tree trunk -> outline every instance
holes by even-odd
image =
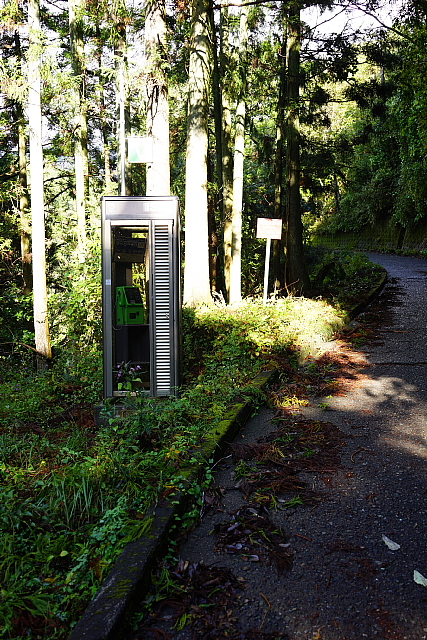
[[[190,306],[211,303],[211,297],[209,279],[207,172],[209,85],[211,69],[208,8],[206,0],[194,0],[192,12],[189,72],[186,168],[185,215],[185,259],[184,282],[184,303]]]
[[[222,166],[222,116],[221,93],[221,79],[218,56],[218,47],[217,36],[214,17],[214,10],[212,0],[209,0],[209,7],[210,31],[212,35],[212,87],[214,114],[215,136],[215,146],[216,170],[218,183],[222,193],[222,177],[223,173]]]
[[[221,144],[222,152],[222,202],[223,224],[224,271],[226,294],[227,301],[230,301],[230,273],[232,257],[233,235],[232,219],[233,203],[233,161],[231,127],[231,106],[232,102],[231,91],[231,81],[229,68],[230,62],[230,44],[228,8],[222,8],[221,13],[221,38],[220,61],[221,92],[222,136]]]
[[[170,195],[169,125],[168,83],[166,70],[167,60],[166,27],[165,16],[165,5],[164,0],[147,0],[146,9],[145,32],[145,52],[147,60],[147,81],[146,86],[148,102],[147,109],[147,136],[151,137],[153,142],[153,162],[146,165],[146,195]]]
[[[74,113],[73,120],[74,155],[76,195],[78,250],[79,262],[83,263],[85,259],[87,237],[86,228],[85,198],[88,191],[88,157],[87,134],[87,115],[85,93],[85,61],[83,35],[83,23],[82,14],[84,5],[82,0],[68,0],[72,71],[74,79],[72,104]]]
[[[287,74],[287,105],[288,109],[287,126],[287,226],[285,282],[288,293],[299,295],[308,292],[310,284],[304,258],[303,243],[303,230],[301,216],[300,191],[300,150],[299,107],[300,61],[300,51],[301,29],[299,6],[295,3],[290,6],[288,11]]]
[[[212,36],[212,86],[215,135],[215,159],[216,163],[215,170],[211,170],[210,163],[208,165],[208,181],[213,182],[217,182],[221,198],[223,189],[222,146],[222,112],[219,63],[218,56],[218,46],[214,15],[213,2],[209,0],[209,16],[210,32]],[[219,252],[221,249],[215,212],[215,208],[218,203],[211,197],[208,204],[209,210],[208,222],[210,243],[209,248],[210,274],[212,291],[218,292],[225,288],[222,286],[223,280],[223,274],[220,268],[220,257]]]
[[[218,248],[219,244],[218,235],[216,229],[216,225],[214,205],[212,201],[208,201],[208,215],[209,237],[209,271],[211,286],[211,290],[219,293],[220,289],[219,283],[220,277],[219,271]]]
[[[113,189],[112,182],[110,156],[111,148],[109,140],[108,124],[107,121],[105,100],[104,87],[104,81],[102,75],[102,44],[100,28],[98,19],[97,17],[96,32],[96,55],[98,67],[97,74],[98,72],[99,102],[99,106],[101,125],[101,131],[103,146],[104,172],[104,179],[105,193],[108,195],[112,195]]]
[[[23,284],[23,293],[27,295],[31,293],[32,289],[32,259],[30,245],[30,236],[29,211],[30,205],[27,178],[27,168],[26,145],[25,128],[23,120],[24,115],[22,107],[20,103],[16,103],[16,110],[18,122],[18,144],[19,166],[19,175],[20,195],[19,202],[21,235],[21,253]]]
[[[18,100],[14,102],[16,120],[18,128],[18,152],[19,174],[19,202],[21,237],[21,254],[23,285],[23,293],[28,296],[32,291],[32,267],[31,263],[30,228],[29,214],[30,204],[28,189],[27,160],[26,151],[26,140],[24,118],[24,111],[22,105]],[[19,32],[15,31],[15,49],[18,60],[22,60],[22,55]]]
[[[118,16],[115,19],[115,44],[114,48],[116,79],[116,90],[118,110],[118,171],[119,193],[122,195],[132,195],[131,171],[126,155],[126,137],[130,132],[130,120],[127,81],[127,52],[126,25]]]
[[[277,110],[276,133],[275,168],[274,166],[275,180],[274,217],[283,220],[284,214],[283,200],[284,198],[284,150],[286,134],[285,125],[287,66],[286,47],[287,31],[286,20],[284,20],[284,40],[279,52],[278,61],[280,70],[279,83],[279,93]],[[275,293],[281,290],[282,284],[282,278],[280,261],[282,253],[282,240],[272,240],[272,260],[273,266],[274,288]]]
[[[217,230],[214,202],[212,198],[208,198],[208,222],[209,244],[209,269],[210,285],[212,293],[221,291],[221,276],[219,266],[219,240]],[[209,157],[209,149],[208,151],[207,178],[209,182],[214,182],[213,171],[213,167]]]
[[[33,273],[35,345],[37,352],[49,360],[52,356],[48,321],[46,274],[45,239],[43,168],[41,98],[40,58],[41,36],[39,5],[38,0],[29,0],[28,7],[29,40],[28,63],[28,81],[29,85],[28,104],[28,120],[29,124],[31,193]]]
[[[233,173],[233,195],[232,218],[232,245],[230,269],[230,279],[229,304],[240,302],[242,297],[241,284],[241,262],[242,228],[243,189],[244,169],[245,137],[246,98],[247,82],[247,66],[246,62],[247,52],[247,41],[248,37],[247,26],[248,6],[243,6],[240,10],[240,22],[238,46],[238,55],[239,87],[236,110]]]

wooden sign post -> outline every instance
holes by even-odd
[[[268,295],[269,264],[270,261],[271,239],[281,239],[282,235],[282,219],[258,218],[257,221],[257,227],[256,238],[267,238],[266,247],[265,265],[264,276],[264,288],[263,303],[266,304]]]

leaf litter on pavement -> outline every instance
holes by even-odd
[[[339,449],[345,444],[344,435],[333,423],[288,418],[277,415],[275,421],[280,423],[280,429],[253,443],[231,443],[230,447],[236,467],[235,476],[238,480],[236,485],[250,502],[231,515],[231,519],[217,524],[214,529],[217,539],[215,550],[238,555],[251,562],[265,561],[275,565],[279,574],[292,568],[292,554],[287,534],[270,519],[267,508],[283,509],[306,505],[315,507],[322,499],[322,495],[314,491],[307,481],[298,477],[299,472],[324,472],[329,474],[337,471],[340,465]]]
[[[152,638],[163,640],[170,640],[176,637],[183,628],[188,627],[188,640],[217,640],[221,639],[238,640],[289,640],[286,633],[266,633],[259,629],[239,630],[237,623],[237,612],[244,602],[245,579],[236,577],[229,568],[212,566],[180,560],[170,573],[173,586],[172,593],[152,607],[150,617],[138,629],[138,635],[133,639]]]
[[[266,561],[275,565],[279,575],[292,567],[292,553],[289,548],[289,538],[280,526],[273,523],[264,507],[258,504],[248,504],[237,510],[231,521],[218,523],[215,527],[215,532],[217,536],[217,542],[214,550],[242,556],[245,561],[253,562]]]
[[[235,555],[250,563],[265,563],[274,566],[279,575],[292,569],[293,553],[289,536],[269,515],[269,511],[293,509],[300,507],[315,508],[326,496],[313,488],[306,475],[310,473],[332,475],[341,468],[340,452],[348,437],[331,422],[303,419],[298,413],[298,402],[293,406],[283,400],[287,397],[300,398],[328,393],[340,394],[361,381],[366,361],[343,342],[335,354],[326,354],[316,362],[316,366],[308,366],[298,371],[288,369],[286,373],[287,380],[272,388],[269,399],[277,411],[272,421],[278,426],[275,431],[253,443],[231,443],[229,447],[234,461],[234,487],[241,491],[247,503],[232,512],[224,513],[224,519],[215,525],[212,532],[216,537],[214,550],[220,554]],[[172,594],[151,607],[150,615],[139,628],[144,634],[139,637],[169,640],[176,638],[214,640],[229,638],[233,640],[284,640],[289,637],[284,632],[266,633],[261,628],[242,631],[238,628],[239,609],[244,603],[245,579],[237,578],[229,568],[181,561],[170,572],[176,583]],[[206,491],[203,512],[210,510],[222,512],[221,501],[226,489],[218,487]],[[359,578],[373,568],[362,566],[359,561],[350,568]]]
[[[238,556],[248,563],[266,563],[274,566],[279,576],[292,568],[293,555],[289,535],[269,516],[269,510],[293,508],[302,505],[315,508],[323,496],[313,490],[307,480],[297,477],[300,472],[332,473],[340,467],[340,449],[345,443],[344,434],[331,423],[290,418],[285,412],[278,412],[275,419],[279,429],[252,444],[232,443],[230,447],[235,464],[235,481],[247,503],[230,513],[224,513],[224,520],[214,526],[213,533],[216,537],[215,552]],[[176,585],[171,594],[152,607],[150,616],[139,629],[144,635],[133,637],[151,637],[166,640],[183,637],[195,640],[203,636],[205,640],[229,639],[234,640],[284,640],[289,636],[278,632],[271,634],[258,629],[243,631],[237,629],[239,610],[244,603],[245,580],[234,575],[230,569],[201,563],[180,562],[170,571]],[[207,508],[222,511],[219,500],[222,493],[218,488],[207,493]],[[179,632],[185,628],[186,636],[180,636]]]

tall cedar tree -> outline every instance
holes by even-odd
[[[72,104],[74,115],[73,127],[74,159],[76,195],[77,225],[78,248],[79,262],[85,262],[86,244],[86,197],[88,193],[88,146],[87,139],[88,135],[86,102],[85,93],[85,60],[83,36],[83,20],[84,0],[68,0],[69,14],[70,46],[73,77],[73,93]]]
[[[303,239],[303,229],[301,215],[300,188],[300,130],[299,119],[300,85],[300,56],[301,34],[300,8],[298,3],[293,2],[288,8],[287,69],[287,104],[288,114],[286,128],[287,156],[287,206],[286,210],[287,220],[285,282],[288,293],[297,294],[308,294],[310,282],[304,258]]]
[[[188,93],[188,109],[186,163],[185,210],[185,257],[184,280],[184,303],[190,306],[201,304],[210,304],[211,300],[209,276],[207,174],[208,129],[209,90],[211,73],[211,57],[209,27],[208,4],[206,0],[194,0],[192,9]]]
[[[28,101],[28,118],[30,134],[30,165],[31,187],[32,237],[34,308],[35,344],[37,352],[49,360],[52,356],[49,330],[47,300],[45,237],[44,182],[42,136],[41,91],[41,34],[39,0],[29,0],[28,9],[29,42],[28,59],[28,82],[29,86]]]
[[[238,91],[235,118],[235,130],[233,164],[233,187],[232,224],[232,239],[229,284],[229,300],[231,304],[240,302],[242,297],[241,276],[242,222],[244,172],[245,134],[247,77],[247,53],[248,31],[248,6],[240,6],[239,29],[237,48]]]
[[[147,61],[147,135],[153,139],[153,162],[147,165],[146,180],[146,195],[166,196],[170,194],[169,126],[168,80],[166,70],[167,54],[165,10],[165,0],[147,0],[146,9],[145,32],[145,49]]]

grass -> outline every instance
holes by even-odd
[[[249,300],[236,307],[192,310],[186,309],[183,314],[183,385],[179,398],[153,400],[144,396],[128,397],[129,412],[121,417],[116,416],[113,407],[107,405],[102,428],[93,421],[93,405],[101,396],[101,353],[95,345],[90,352],[71,358],[64,353],[50,370],[38,375],[28,358],[17,352],[0,357],[0,472],[1,488],[0,515],[0,629],[2,638],[66,638],[125,545],[151,528],[149,508],[162,497],[183,489],[200,499],[201,487],[188,486],[186,470],[201,459],[201,445],[223,418],[236,395],[262,402],[262,398],[254,396],[251,380],[262,369],[294,370],[309,355],[312,369],[333,335],[342,325],[346,309],[342,302],[336,307],[321,299],[286,298],[263,305],[261,300]]]

